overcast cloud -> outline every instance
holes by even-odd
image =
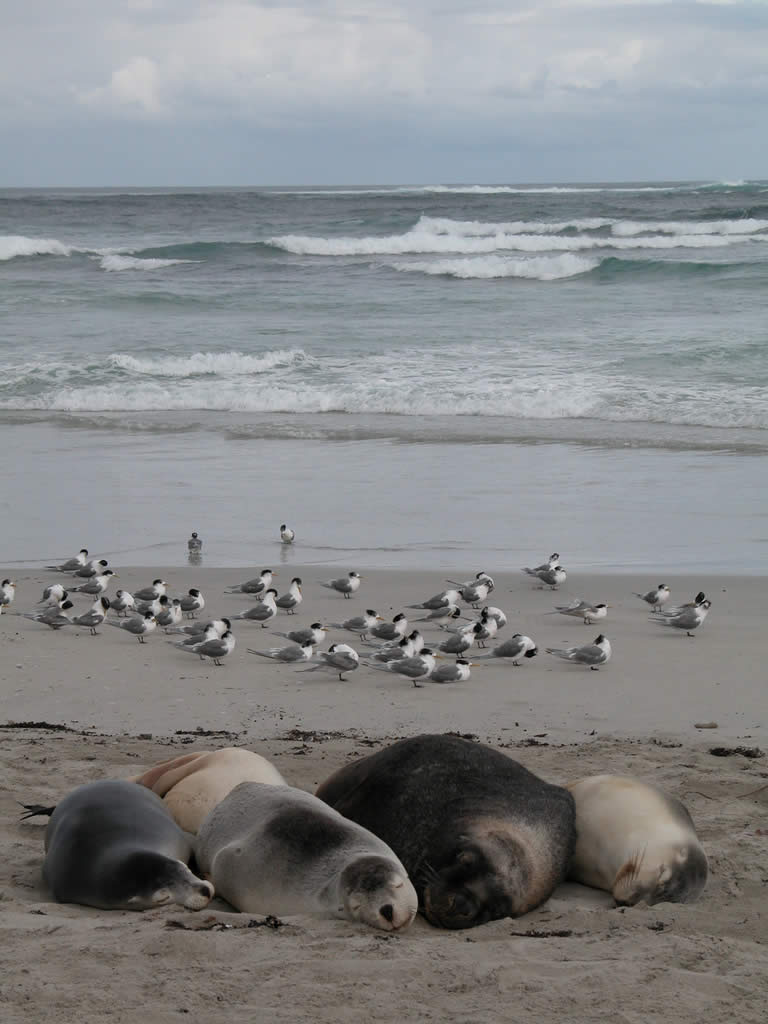
[[[768,0],[681,3],[664,0],[460,0],[428,3],[421,0],[298,0],[296,4],[215,0],[0,0],[0,185],[237,184],[484,182],[768,177]]]

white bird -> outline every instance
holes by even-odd
[[[349,645],[342,643],[331,645],[327,652],[317,652],[315,656],[322,662],[308,669],[299,670],[303,672],[312,672],[322,669],[330,669],[338,673],[340,681],[344,681],[344,673],[356,670],[359,666],[359,654]]]
[[[547,585],[554,590],[561,584],[565,582],[567,575],[566,570],[559,564],[553,567],[547,567],[535,569],[526,568],[521,571],[532,577],[539,579],[543,585]]]
[[[191,588],[186,595],[182,596],[181,601],[181,609],[183,614],[189,618],[194,618],[196,613],[205,607],[205,600],[200,590],[196,588]]]
[[[500,609],[493,606],[487,606],[486,609],[489,617],[495,619],[498,629],[503,628],[507,623],[507,615]]]
[[[458,658],[454,664],[447,664],[435,667],[428,677],[431,681],[438,683],[443,683],[466,682],[470,677],[470,668],[472,663],[463,658]]]
[[[203,542],[201,538],[199,537],[197,532],[193,531],[187,543],[188,551],[193,552],[199,552],[202,550]]]
[[[227,589],[227,593],[243,593],[251,595],[258,595],[266,593],[267,589],[271,587],[273,578],[279,574],[270,569],[263,569],[258,577],[233,586]]]
[[[107,568],[102,574],[93,576],[88,582],[78,586],[70,588],[70,593],[82,593],[90,596],[97,597],[105,593],[112,578],[118,575],[111,570]]]
[[[62,584],[57,583],[48,586],[44,589],[42,598],[36,603],[51,606],[58,606],[61,601],[65,599],[67,592]]]
[[[98,635],[97,631],[97,627],[103,623],[110,605],[110,600],[102,596],[96,599],[88,612],[72,618],[72,624],[88,628],[92,636]]]
[[[300,645],[293,644],[285,647],[275,647],[269,648],[265,651],[260,651],[252,649],[247,649],[248,653],[286,663],[298,663],[306,661],[310,661],[313,655],[314,647],[310,640]]]
[[[234,619],[260,622],[263,629],[267,625],[269,621],[277,615],[277,611],[275,600],[277,596],[277,592],[274,588],[270,588],[266,592],[264,596],[260,602],[254,606],[238,614],[231,616]]]
[[[287,614],[294,614],[296,608],[303,601],[303,597],[301,589],[302,581],[300,577],[294,577],[291,581],[288,591],[285,594],[278,597],[275,603],[278,608],[287,612]]]
[[[164,629],[167,634],[171,628],[178,626],[183,621],[182,603],[180,599],[176,598],[166,604],[165,608],[156,616],[157,621],[157,625]]]
[[[474,661],[487,660],[495,658],[503,659],[511,662],[513,666],[520,667],[520,659],[524,657],[529,659],[535,657],[538,653],[538,648],[535,642],[527,635],[516,633],[510,638],[494,648],[487,654],[475,656]]]
[[[372,637],[387,642],[396,642],[403,638],[408,628],[408,621],[405,613],[397,613],[391,622],[381,620],[378,625],[373,625],[369,631]]]
[[[606,663],[610,660],[612,652],[610,641],[601,633],[592,644],[571,647],[563,649],[546,648],[546,652],[560,658],[578,664],[587,666],[594,671],[598,670],[599,666]]]
[[[483,628],[480,623],[474,623],[470,629],[452,634],[444,641],[439,645],[438,650],[444,653],[460,656],[466,652],[476,641],[479,633]]]
[[[376,611],[372,609],[367,609],[364,615],[357,616],[349,618],[340,623],[331,623],[332,628],[342,629],[359,634],[361,640],[366,640],[368,631],[374,626],[377,621],[384,621],[381,617],[377,615]]]
[[[72,558],[57,566],[47,566],[47,570],[69,573],[74,572],[83,567],[85,564],[89,553],[87,549],[82,548],[76,557]]]
[[[533,568],[530,572],[536,573],[540,571],[543,571],[554,568],[560,561],[560,554],[557,552],[553,552],[549,557],[547,561]],[[528,571],[530,570],[523,570]]]
[[[357,571],[350,571],[347,576],[327,581],[320,581],[320,585],[328,589],[341,593],[344,598],[348,599],[359,589],[362,577]]]
[[[192,646],[184,649],[197,654],[202,661],[205,657],[211,658],[214,665],[221,668],[221,659],[227,656],[234,649],[236,641],[235,637],[231,630],[227,630],[221,637],[210,638]]]
[[[576,598],[567,605],[563,606],[555,606],[555,611],[545,614],[554,614],[558,613],[565,615],[583,619],[584,624],[590,625],[597,621],[604,619],[607,614],[608,605],[604,603],[595,604]]]
[[[662,610],[662,607],[670,597],[670,589],[668,585],[661,583],[655,588],[650,590],[643,594],[637,592],[633,592],[635,596],[639,598],[651,606],[653,611],[658,612]]]
[[[406,637],[392,644],[383,645],[376,652],[369,656],[368,661],[373,661],[385,663],[410,657],[419,653],[416,647],[414,640],[410,637]]]
[[[685,609],[700,607],[706,601],[706,596],[704,592],[700,591],[691,602],[686,602],[676,607],[664,609],[660,614],[666,617],[672,615],[676,615]]]
[[[14,602],[17,583],[7,578],[0,583],[0,613],[5,608],[9,607]]]
[[[169,583],[159,578],[153,581],[151,587],[144,588],[136,592],[133,596],[136,601],[143,601],[150,602],[161,596],[167,595],[166,594]]]
[[[139,615],[144,615],[149,612],[157,617],[168,608],[170,602],[167,595],[163,594],[150,601],[139,601],[136,605],[136,610]]]
[[[74,606],[71,601],[65,600],[58,606],[51,606],[42,611],[34,613],[23,613],[23,617],[39,622],[48,626],[54,630],[57,630],[65,626],[70,625],[72,621],[67,613]]]
[[[446,581],[458,587],[461,598],[464,602],[474,608],[478,607],[495,587],[493,579],[485,573],[481,571],[474,580],[460,583],[450,580]]]
[[[283,637],[300,646],[305,643],[309,642],[316,646],[323,642],[328,628],[319,622],[314,622],[308,627],[287,632],[272,631],[274,635]]]
[[[458,590],[454,589],[445,590],[421,603],[407,606],[410,608],[421,609],[429,611],[441,610],[445,610],[450,606],[457,606],[460,598],[460,594]]]
[[[140,643],[145,643],[144,637],[154,631],[156,627],[156,618],[151,612],[147,612],[145,615],[124,619],[118,622],[111,622],[107,621],[106,624],[123,630],[137,637]]]
[[[224,629],[220,634],[212,621],[202,628],[201,632],[185,636],[184,639],[177,641],[167,641],[172,643],[180,649],[188,650],[207,640],[220,638],[226,631]]]
[[[195,636],[206,632],[209,628],[213,628],[216,636],[222,636],[226,630],[231,629],[231,620],[225,616],[220,619],[201,623],[196,621],[188,625],[176,627],[170,631],[174,633],[184,634],[186,636]]]
[[[382,671],[388,671],[394,674],[410,679],[416,688],[420,685],[418,680],[425,678],[434,670],[436,657],[429,648],[423,648],[420,654],[406,658],[388,662],[387,664],[370,666]]]
[[[483,609],[478,619],[452,631],[465,634],[474,633],[475,639],[479,647],[484,647],[486,640],[493,639],[497,633],[498,627],[496,619],[489,615],[486,609]]]
[[[704,622],[711,607],[711,602],[706,599],[699,604],[688,607],[682,607],[678,610],[667,612],[651,616],[651,620],[669,627],[685,630],[688,636],[693,637],[695,633],[691,632],[698,628]]]
[[[292,544],[295,538],[295,531],[285,524],[280,524],[280,536],[282,544],[288,545]]]
[[[132,594],[126,590],[117,590],[115,597],[111,602],[111,608],[118,616],[122,615],[127,616],[129,612],[135,611],[136,607],[134,598]]]
[[[74,571],[74,575],[83,578],[91,578],[104,572],[108,566],[108,561],[105,559],[92,559],[84,564]]]
[[[452,603],[443,608],[439,608],[429,612],[427,616],[414,620],[414,621],[437,625],[441,628],[446,628],[447,624],[460,618],[461,616],[461,609]]]

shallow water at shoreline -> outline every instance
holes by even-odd
[[[399,568],[512,569],[559,549],[564,565],[611,572],[641,567],[648,571],[685,571],[694,565],[706,572],[763,573],[768,540],[768,479],[754,455],[721,451],[576,445],[563,443],[402,443],[385,438],[343,441],[253,438],[208,431],[132,432],[82,427],[74,431],[41,422],[7,425],[0,460],[2,531],[0,564],[32,565],[67,557],[84,545],[120,564],[186,564],[186,539],[194,528],[204,539],[204,565],[242,566],[276,562]],[[279,523],[287,522],[297,530],[297,544],[286,549],[278,541]]]

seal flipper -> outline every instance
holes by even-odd
[[[26,813],[22,814],[19,820],[25,820],[37,816],[46,816],[50,817],[53,813],[56,805],[50,806],[35,804],[28,805],[17,801],[21,807],[25,809]]]

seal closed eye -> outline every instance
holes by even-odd
[[[340,916],[391,932],[408,926],[417,912],[417,895],[401,862],[381,839],[349,820],[312,795],[292,787],[245,782],[236,787],[207,817],[199,829],[196,856],[201,869],[212,879],[220,894],[242,912],[284,915],[310,912]]]
[[[433,925],[449,928],[471,927],[493,919],[524,914],[544,901],[564,876],[575,840],[573,799],[565,788],[548,784],[510,758],[482,744],[447,735],[424,735],[403,740],[342,768],[318,787],[317,795],[344,815],[380,836],[395,851],[415,883],[422,912]]]
[[[82,904],[107,909],[145,909],[173,901],[192,909],[202,909],[214,895],[212,885],[194,875],[186,865],[192,853],[189,840],[176,824],[160,798],[147,789],[126,781],[105,780],[84,784],[65,796],[53,810],[45,834],[44,879],[57,901]]]

